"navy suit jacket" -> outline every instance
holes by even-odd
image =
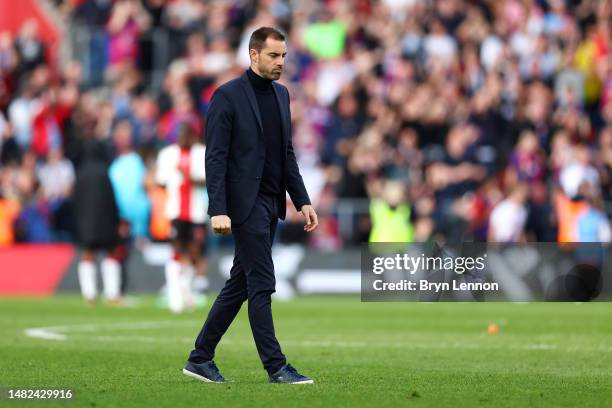
[[[259,190],[265,159],[265,150],[262,120],[254,91],[245,71],[243,75],[222,85],[214,92],[207,112],[205,129],[206,149],[205,165],[209,203],[208,213],[211,217],[218,215],[228,215],[234,224],[240,224],[246,220],[252,209]],[[285,196],[284,191],[288,192],[298,212],[303,205],[311,203],[299,171],[291,140],[291,121],[288,89],[282,85],[272,82],[273,89],[278,102],[282,124],[283,152],[283,179],[280,185],[284,187],[283,193],[278,198],[279,218],[284,219],[286,212]]]

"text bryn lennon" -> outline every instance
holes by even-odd
[[[446,291],[495,291],[499,290],[499,284],[496,282],[460,282],[456,281],[448,282],[430,282],[424,279],[417,281],[402,280],[395,282],[385,282],[381,280],[375,280],[373,283],[374,290],[379,291],[416,291],[414,290],[439,292]]]

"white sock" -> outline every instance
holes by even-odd
[[[96,275],[96,267],[94,262],[90,261],[81,260],[78,265],[78,275],[82,296],[87,300],[94,300],[97,294]]]
[[[198,275],[194,277],[193,283],[193,287],[196,291],[201,292],[202,292],[206,291],[209,287],[209,282],[207,276]]]
[[[165,267],[166,285],[169,310],[175,313],[183,312],[184,304],[181,287],[181,264],[179,261],[172,259],[167,262]]]
[[[104,286],[104,291],[105,297],[109,300],[115,300],[119,299],[120,295],[121,275],[121,268],[120,264],[117,260],[110,258],[105,258],[101,263],[101,270],[102,278]]]
[[[181,291],[184,299],[185,307],[193,307],[194,303],[192,288],[193,279],[195,274],[195,270],[194,266],[190,263],[185,263],[181,266],[183,266],[181,276]]]

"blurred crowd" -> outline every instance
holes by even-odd
[[[242,73],[249,65],[248,40],[253,30],[264,25],[278,27],[288,34],[288,52],[282,82],[289,87],[292,99],[293,143],[309,193],[320,215],[320,229],[308,238],[302,230],[303,219],[293,210],[279,229],[278,240],[331,250],[365,241],[424,241],[429,239],[490,241],[609,241],[612,163],[612,2],[605,0],[305,0],[54,0],[55,6],[67,25],[87,28],[86,58],[79,53],[53,61],[34,21],[26,21],[18,34],[0,33],[0,243],[74,241],[72,188],[88,144],[100,145],[105,154],[122,218],[130,222],[132,235],[139,240],[167,238],[168,225],[163,218],[163,194],[153,181],[156,154],[162,147],[175,142],[180,124],[186,122],[203,133],[206,109],[213,91],[220,84]],[[160,87],[152,86],[162,66]]]

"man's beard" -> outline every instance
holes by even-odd
[[[282,69],[278,70],[274,69],[272,70],[262,69],[260,66],[260,72],[263,74],[266,79],[271,80],[278,80],[280,77],[282,73]]]

